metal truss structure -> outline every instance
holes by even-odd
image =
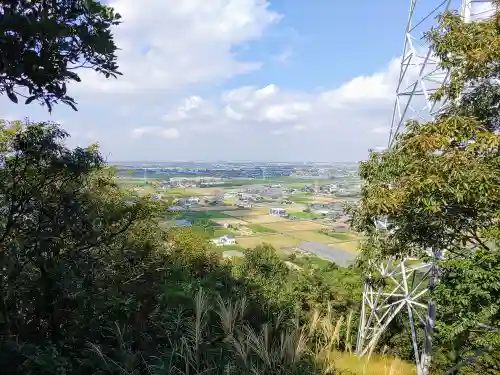
[[[405,122],[409,120],[420,120],[427,121],[432,119],[446,103],[446,99],[440,102],[432,100],[432,94],[449,80],[450,72],[439,68],[437,59],[433,54],[431,49],[425,41],[424,34],[431,26],[435,26],[435,21],[438,16],[448,10],[458,10],[466,22],[472,22],[490,17],[493,12],[492,0],[462,0],[459,5],[457,0],[410,0],[410,7],[408,20],[406,26],[403,51],[402,55],[391,124],[391,128],[388,147],[390,147],[396,135],[404,129]]]
[[[429,297],[429,293],[438,281],[438,268],[435,261],[442,257],[441,250],[428,250],[431,259],[429,263],[410,257],[392,257],[376,267],[384,285],[374,283],[369,275],[365,284],[363,294],[362,306],[356,351],[359,356],[371,354],[375,349],[378,341],[398,316],[404,314],[409,323],[411,339],[418,375],[428,375],[431,360],[432,342],[436,312],[435,304]],[[489,17],[493,12],[492,0],[462,0],[460,5],[459,0],[410,0],[410,7],[408,21],[406,25],[404,45],[393,113],[388,147],[391,147],[395,137],[400,131],[404,131],[404,125],[409,120],[429,121],[446,105],[446,100],[437,102],[432,99],[432,94],[449,80],[450,72],[440,69],[430,47],[425,45],[423,34],[433,26],[438,15],[448,10],[458,10],[466,22],[472,22]],[[377,229],[387,231],[387,222],[377,221]]]

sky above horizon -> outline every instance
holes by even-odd
[[[123,23],[115,29],[121,77],[107,80],[87,70],[81,72],[82,82],[69,86],[69,93],[78,103],[78,113],[63,104],[58,104],[50,115],[44,107],[11,103],[6,96],[0,97],[0,117],[9,120],[27,118],[34,121],[52,120],[61,124],[71,135],[70,145],[85,145],[97,141],[108,161],[133,160],[177,161],[182,160],[358,161],[367,157],[369,149],[386,145],[392,112],[409,2],[398,0],[371,1],[227,0],[114,0],[110,3],[122,16]]]

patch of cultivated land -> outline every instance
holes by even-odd
[[[180,216],[189,220],[190,219],[231,219],[231,216],[219,211],[210,211],[205,210],[201,211],[190,211],[182,213]]]
[[[218,218],[211,221],[213,221],[220,225],[228,224],[229,225],[243,225],[247,224],[245,221],[233,218]]]
[[[356,239],[355,236],[352,236],[346,233],[330,233],[328,236],[332,238],[335,242],[344,241],[352,241]]]
[[[319,233],[315,231],[292,231],[294,232],[289,232],[288,234],[301,240],[309,242],[316,242],[320,243],[329,244],[335,243],[335,240],[328,236]]]
[[[320,229],[325,228],[325,226],[321,224],[307,221],[290,221],[286,220],[282,222],[263,224],[265,226],[278,232],[306,231],[316,231]]]
[[[313,203],[329,203],[334,201],[334,198],[332,197],[318,196],[314,196],[311,198]]]
[[[359,241],[351,241],[349,242],[340,242],[327,245],[329,246],[343,250],[352,252],[356,252],[358,251]]]
[[[270,234],[268,235],[254,236],[240,237],[236,237],[237,244],[245,248],[253,248],[263,243],[267,243],[278,249],[282,247],[293,246],[300,244],[300,239],[278,234]]]
[[[254,233],[275,233],[275,231],[267,227],[261,225],[255,224],[251,224],[246,226],[251,229]]]
[[[167,188],[169,189],[162,190],[159,192],[167,196],[178,196],[182,197],[193,196],[198,196],[202,194],[197,194],[190,190],[191,189],[179,188]]]
[[[241,217],[253,215],[257,215],[259,214],[254,212],[256,211],[248,210],[239,210],[235,209],[235,210],[224,211],[224,213],[228,215],[236,218]]]
[[[290,216],[294,216],[298,218],[309,219],[315,219],[320,218],[323,216],[310,212],[306,212],[301,211],[297,212],[290,212],[289,214]]]
[[[223,191],[223,189],[214,187],[211,187],[207,188],[186,188],[185,190],[193,195],[214,195]]]
[[[190,210],[194,211],[228,211],[232,210],[231,206],[223,205],[214,205],[216,206],[211,206],[195,207]]]
[[[287,211],[288,212],[300,212],[304,210],[307,206],[306,204],[294,203],[293,203],[289,205],[285,205],[284,207]]]
[[[283,218],[274,216],[266,215],[248,215],[250,216],[245,216],[241,217],[243,221],[244,220],[249,223],[258,224],[263,224],[281,222],[286,222],[287,220]]]

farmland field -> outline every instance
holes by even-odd
[[[207,187],[205,188],[189,188],[183,189],[193,195],[214,195],[225,191],[221,188],[213,187]]]
[[[263,224],[281,222],[286,222],[287,220],[281,217],[274,216],[268,215],[255,215],[251,216],[245,216],[241,217],[241,219],[246,221],[247,222],[257,224]]]
[[[312,231],[321,229],[326,227],[322,224],[305,221],[285,221],[287,222],[282,222],[265,224],[263,225],[274,230],[278,232],[303,231]]]
[[[291,216],[294,216],[298,218],[309,219],[314,219],[323,217],[324,216],[320,215],[310,212],[298,211],[300,212],[289,212],[290,217]]]
[[[240,237],[236,237],[237,244],[245,248],[253,248],[263,243],[268,243],[277,249],[281,247],[292,246],[297,245],[301,240],[278,234],[270,234],[268,235],[256,236]]]
[[[331,233],[327,235],[330,237],[331,237],[336,240],[343,241],[349,241],[354,239],[353,237],[348,234],[344,233]]]
[[[218,205],[214,206],[209,206],[199,207],[195,207],[190,210],[194,211],[228,211],[233,210],[235,209],[230,206],[224,205]]]
[[[162,191],[161,193],[166,195],[167,196],[185,197],[194,196],[200,195],[201,194],[196,194],[191,191],[189,190],[191,189],[177,188],[170,188]]]
[[[347,251],[353,252],[357,252],[358,251],[359,241],[352,241],[348,242],[341,242],[333,244],[329,244],[329,246]]]
[[[327,203],[334,202],[334,199],[331,197],[319,196],[315,196],[311,198],[314,203]]]
[[[295,203],[310,203],[312,200],[312,196],[308,195],[299,194],[289,195],[288,198],[289,200]]]
[[[189,220],[202,219],[230,219],[231,217],[223,212],[217,211],[191,211],[187,212],[184,212],[180,215],[181,217]]]
[[[275,231],[271,229],[261,225],[255,224],[250,224],[252,225],[247,225],[253,232],[258,233],[275,233]]]
[[[216,229],[214,232],[214,237],[218,237],[229,234],[234,234],[234,232],[232,230],[224,228],[220,229]]]
[[[328,236],[319,233],[315,231],[295,231],[293,232],[289,232],[290,235],[300,239],[301,240],[311,242],[315,242],[327,244],[330,244],[335,242],[335,240]]]
[[[212,221],[213,221],[220,225],[228,224],[229,225],[243,225],[247,224],[245,221],[230,217],[226,217],[228,218],[213,218]]]
[[[231,217],[237,218],[245,216],[254,215],[256,214],[255,211],[249,210],[233,210],[231,211],[226,211],[222,212],[224,213]]]

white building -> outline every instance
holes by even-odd
[[[270,208],[269,211],[269,215],[274,216],[284,217],[288,215],[286,210],[281,208]]]
[[[223,236],[222,236],[217,239],[213,239],[212,241],[218,246],[232,245],[236,244],[236,241],[233,235],[232,234],[228,234]]]

